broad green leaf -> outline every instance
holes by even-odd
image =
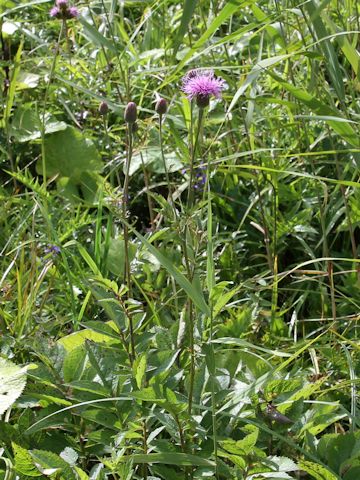
[[[347,432],[341,435],[335,434],[326,434],[321,437],[318,444],[317,449],[321,459],[334,471],[342,471],[342,464],[351,463],[350,458],[360,458],[360,441],[359,432]]]
[[[113,430],[118,430],[121,428],[121,424],[115,414],[107,410],[95,408],[92,409],[87,409],[81,413],[81,417],[87,420],[87,423],[92,422],[98,425],[104,426]]]
[[[58,174],[65,177],[72,177],[80,179],[83,172],[100,172],[103,166],[98,152],[93,142],[76,129],[72,127],[69,127],[64,130],[46,136],[45,141],[45,150],[47,175],[52,176]],[[42,170],[41,161],[37,162],[37,169],[40,173]]]
[[[250,454],[255,446],[258,438],[259,433],[259,429],[255,427],[253,432],[249,434],[244,438],[240,440],[236,441],[231,439],[232,440],[224,440],[220,442],[221,447],[229,453],[236,455],[241,455],[245,456]]]
[[[129,173],[132,176],[138,171],[142,169],[143,165],[146,166],[149,171],[160,174],[165,174],[164,164],[160,147],[150,147],[141,149],[141,153],[135,154],[132,156]],[[179,159],[175,152],[164,153],[165,161],[168,173],[179,171],[183,167],[183,163]],[[124,168],[125,171],[125,165]]]
[[[98,396],[107,396],[109,392],[107,388],[106,388],[99,383],[97,382],[85,380],[80,380],[78,381],[74,381],[68,384],[72,389],[80,391],[87,392],[94,394]]]
[[[80,203],[84,203],[90,206],[96,205],[99,199],[100,187],[103,183],[103,179],[99,174],[95,172],[83,171],[81,175],[82,176],[70,177],[61,176],[57,181],[57,186],[59,194],[67,198],[72,204],[76,206]]]
[[[58,343],[64,347],[68,352],[84,344],[86,340],[91,340],[95,342],[104,342],[104,343],[113,341],[113,339],[107,335],[102,334],[88,329],[84,329],[66,336],[58,340]]]
[[[27,477],[39,477],[42,475],[39,471],[35,466],[32,458],[28,450],[12,442],[13,453],[14,451],[15,470],[17,473],[23,475]]]
[[[332,473],[324,467],[323,466],[310,461],[300,460],[298,464],[300,469],[303,470],[308,473],[311,477],[312,478],[316,480],[338,480],[341,478],[336,475]]]
[[[37,87],[41,76],[30,72],[20,71],[20,72],[17,78],[16,88],[17,92],[19,90],[23,90]]]
[[[121,277],[123,277],[125,269],[125,243],[124,239],[120,238],[112,238],[109,242],[109,248],[107,254],[107,260],[106,265],[109,271],[115,275]],[[136,245],[132,242],[128,242],[128,252],[130,264],[134,260],[137,250]]]
[[[115,298],[114,294],[97,285],[90,283],[89,287],[92,293],[99,304],[103,309],[109,319],[113,321],[119,329],[125,328],[125,315],[123,311],[120,307],[119,302]],[[106,330],[105,334],[109,333]]]
[[[43,450],[30,450],[30,454],[32,458],[35,465],[42,474],[46,476],[51,476],[55,474],[60,475],[61,480],[78,480],[74,472],[67,462],[59,456],[52,452]]]
[[[115,340],[119,340],[119,331],[114,321],[110,321],[104,322],[102,321],[92,320],[84,323],[82,323],[82,326],[93,331],[110,337],[114,339]]]
[[[63,377],[65,382],[70,382],[74,380],[80,380],[82,373],[83,373],[86,361],[86,352],[82,344],[81,345],[67,352],[64,359],[63,368]]]
[[[9,360],[6,360],[0,356],[0,415],[2,415],[6,410],[12,406],[22,393],[26,384],[26,375],[27,367],[20,367]]]
[[[81,469],[80,468],[75,466],[74,469],[78,477],[78,480],[89,480],[89,476]]]
[[[68,463],[70,465],[74,467],[79,457],[77,453],[74,449],[70,447],[66,447],[60,454],[60,457]]]

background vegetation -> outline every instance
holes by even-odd
[[[52,1],[0,0],[1,63],[0,230],[0,479],[50,478],[59,480],[144,479],[275,479],[358,480],[360,476],[360,443],[358,406],[360,270],[358,248],[360,217],[359,165],[360,13],[356,0],[278,0],[98,0],[76,3],[80,16],[64,21],[49,16]],[[199,108],[180,91],[182,76],[192,68],[211,69],[228,84],[221,99],[212,99],[198,128]],[[136,130],[124,123],[124,108],[130,100],[139,105]],[[159,95],[168,101],[168,112],[159,118],[153,109]]]

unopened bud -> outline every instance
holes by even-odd
[[[162,115],[166,114],[167,110],[167,103],[166,99],[162,98],[161,98],[156,102],[155,109],[155,110],[158,115]]]
[[[132,102],[129,102],[125,108],[124,119],[126,123],[131,124],[135,123],[137,119],[137,107],[136,103]]]
[[[108,112],[109,108],[107,103],[104,101],[102,101],[99,106],[98,110],[100,114],[100,115],[105,116]]]

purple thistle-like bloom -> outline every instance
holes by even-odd
[[[79,13],[78,9],[76,8],[78,7],[73,6],[71,7],[69,7],[68,12],[68,18],[74,18],[78,17]]]
[[[51,17],[56,18],[58,18],[60,15],[60,9],[56,6],[55,6],[51,8],[49,13]]]
[[[209,105],[210,96],[217,98],[221,98],[221,93],[225,86],[225,82],[223,79],[215,77],[214,72],[210,70],[203,71],[199,70],[191,70],[183,77],[182,86],[182,91],[188,96],[189,100],[195,99],[197,104],[201,109]]]
[[[50,9],[50,16],[54,18],[63,19],[63,20],[70,19],[78,17],[79,13],[77,7],[73,6],[68,7],[68,1],[66,0],[56,0],[56,5]]]

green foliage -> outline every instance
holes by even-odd
[[[0,125],[0,424],[0,480],[47,478],[55,480],[230,480],[283,479],[358,480],[360,476],[360,449],[358,404],[359,348],[359,174],[359,5],[353,0],[341,2],[239,0],[70,2],[79,8],[79,17],[63,21],[49,16],[50,3],[43,0],[17,2],[0,0],[0,94],[4,113]],[[192,69],[212,70],[227,83],[221,98],[213,98],[202,110],[181,92],[182,76]],[[137,102],[137,124],[124,123],[124,109],[129,101]],[[167,101],[167,112],[159,116],[153,107],[160,96]]]
[[[0,416],[15,403],[14,402],[21,396],[26,384],[26,367],[19,367],[10,361],[0,357]]]

